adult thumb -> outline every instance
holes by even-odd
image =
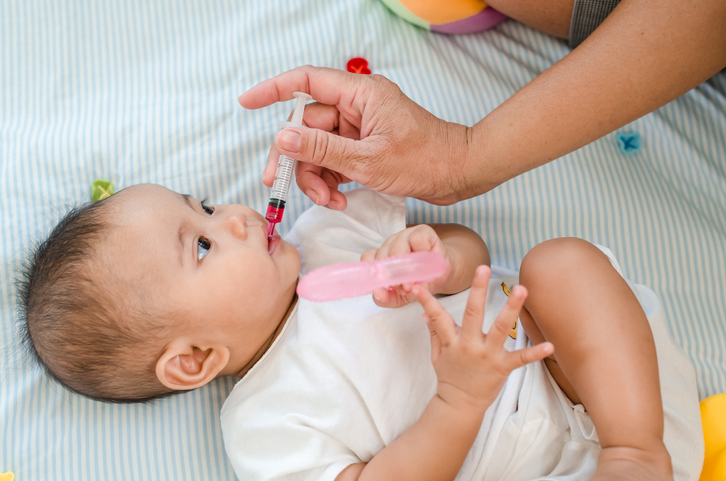
[[[370,157],[368,153],[371,147],[369,143],[357,141],[318,129],[294,127],[283,128],[276,136],[275,144],[281,153],[293,159],[309,162],[319,166],[333,170],[349,176],[356,165],[365,164],[365,160]]]

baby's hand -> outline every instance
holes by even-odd
[[[450,278],[453,271],[453,257],[451,252],[446,248],[433,228],[428,225],[420,224],[406,229],[391,236],[377,249],[368,250],[361,255],[361,261],[371,261],[414,252],[427,251],[439,253],[446,259],[447,265],[445,273],[440,277],[430,282],[421,284],[433,294],[440,293],[439,289]],[[393,286],[387,289],[383,288],[373,290],[373,299],[376,304],[382,307],[394,308],[401,307],[416,300],[411,291],[414,284],[408,283],[403,285]]]
[[[427,290],[415,285],[412,291],[425,310],[424,317],[431,333],[432,363],[437,375],[437,395],[450,405],[461,410],[477,410],[482,413],[488,408],[498,395],[511,371],[532,362],[539,361],[552,353],[554,349],[552,343],[546,342],[514,352],[506,351],[504,344],[528,293],[523,286],[515,286],[507,302],[487,334],[482,334],[482,329],[488,284],[491,271],[487,266],[480,266],[476,271],[464,314],[461,327],[457,326],[447,311]]]

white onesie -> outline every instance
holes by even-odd
[[[397,309],[378,308],[368,296],[325,303],[301,300],[271,348],[236,385],[222,408],[221,420],[226,450],[239,480],[333,480],[348,465],[368,460],[410,428],[418,419],[436,390],[436,376],[430,361],[430,335],[421,315],[424,309],[416,303]],[[542,361],[513,371],[496,401],[488,409],[478,435],[456,480],[589,479],[596,467],[599,445],[592,422],[580,405],[573,405],[556,385]],[[347,193],[348,207],[343,213],[315,206],[300,217],[286,239],[300,251],[302,273],[333,263],[358,261],[363,251],[378,247],[391,235],[405,228],[405,200],[362,189]],[[684,387],[687,394],[677,396],[671,408],[664,384],[665,423],[675,425],[676,445],[686,463],[674,462],[683,473],[676,480],[696,479],[701,466],[695,467],[701,437],[698,409],[693,369],[665,332],[665,337],[656,335],[659,352],[663,343],[669,354],[667,361],[668,376],[660,376]],[[488,330],[507,299],[506,290],[517,284],[516,273],[493,267],[486,308],[484,331]],[[460,323],[469,291],[439,299],[455,320]],[[507,349],[521,349],[529,343],[519,323],[506,342]],[[659,309],[656,297],[647,288],[637,286],[651,303],[643,305],[650,318]]]

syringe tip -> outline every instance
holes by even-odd
[[[274,232],[276,224],[277,223],[271,222],[268,225],[268,239],[270,236],[271,238],[274,233]]]

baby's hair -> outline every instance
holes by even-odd
[[[171,394],[157,379],[154,366],[161,352],[154,352],[151,341],[157,340],[164,330],[157,318],[145,309],[135,286],[123,285],[105,266],[97,247],[113,233],[114,226],[106,220],[112,208],[111,197],[102,201],[77,207],[68,212],[45,240],[35,250],[24,267],[19,287],[22,338],[27,351],[35,359],[48,375],[72,391],[97,400],[108,402],[144,402]]]

